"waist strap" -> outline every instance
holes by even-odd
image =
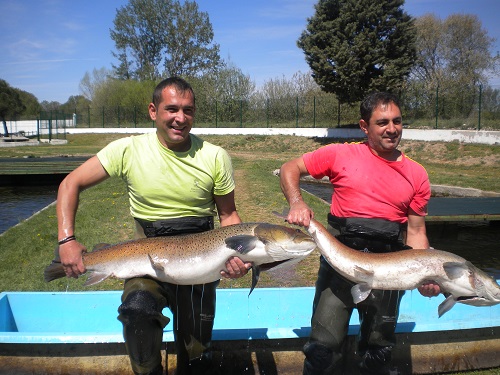
[[[404,236],[407,225],[376,218],[372,219],[368,218],[341,218],[333,216],[329,212],[328,217],[328,224],[339,232],[336,237],[339,241],[352,248],[372,252],[391,252],[411,248],[404,244]]]
[[[211,215],[206,217],[184,217],[172,219],[167,219],[155,221],[151,221],[135,218],[136,222],[138,222],[144,231],[145,237],[170,236],[182,234],[197,233],[214,229],[214,219]]]

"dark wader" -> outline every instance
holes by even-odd
[[[357,308],[361,326],[358,339],[358,349],[362,360],[359,366],[361,374],[390,374],[391,349],[395,344],[395,328],[398,316],[399,304],[405,291],[391,291],[373,290],[367,299],[356,306],[352,300],[351,289],[354,284],[340,275],[321,257],[313,305],[312,330],[309,340],[304,347],[305,357],[303,375],[317,375],[338,373],[341,369],[342,346],[347,335],[349,321],[354,308]],[[405,228],[399,224],[379,219],[366,219],[354,218],[350,219],[336,218],[328,214],[329,229],[341,242],[350,247],[361,251],[378,252],[390,252],[408,248],[403,242]]]
[[[177,285],[164,282],[160,282],[148,277],[141,277],[126,280],[122,297],[122,303],[118,310],[119,314],[118,318],[123,324],[123,333],[132,368],[135,374],[162,374],[161,351],[163,328],[169,323],[169,319],[162,314],[162,310],[167,306],[173,313],[173,327],[177,356],[177,369],[176,374],[212,374],[209,351],[212,333],[215,312],[216,290],[219,281],[202,285]],[[185,218],[165,221],[147,222],[135,219],[139,232],[143,231],[146,237],[165,236],[201,232],[213,229],[213,217]]]

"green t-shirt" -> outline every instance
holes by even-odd
[[[215,216],[216,212],[215,207],[214,195],[226,195],[235,189],[231,160],[227,152],[222,148],[209,143],[191,134],[191,149],[186,152],[174,152],[164,147],[158,139],[156,133],[152,132],[137,136],[131,136],[114,141],[97,153],[97,157],[109,175],[122,178],[127,184],[131,215],[136,218],[153,221],[157,220],[190,216]]]

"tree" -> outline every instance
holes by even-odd
[[[20,97],[18,90],[12,87],[4,80],[0,79],[0,119],[2,120],[4,131],[4,136],[8,136],[9,134],[6,122],[8,118],[14,118],[18,115],[22,113],[26,108],[23,104]]]
[[[104,66],[100,69],[94,68],[91,75],[89,72],[86,72],[84,76],[80,82],[79,87],[81,93],[87,100],[92,101],[94,98],[96,90],[110,78],[111,74]]]
[[[66,103],[62,104],[57,110],[67,115],[75,113],[79,114],[83,113],[87,110],[91,103],[92,102],[82,95],[75,96],[70,96]]]
[[[191,78],[190,81],[196,93],[197,119],[198,123],[207,122],[216,122],[215,115],[217,115],[217,121],[228,122],[236,122],[241,120],[240,114],[248,111],[248,104],[255,90],[255,83],[246,75],[231,61],[221,63],[222,67],[216,71],[210,72],[198,77]]]
[[[486,84],[488,80],[488,73],[494,71],[499,58],[489,52],[495,39],[488,36],[477,16],[468,14],[454,14],[442,20],[430,14],[417,18],[415,23],[417,35],[416,41],[417,55],[416,63],[411,73],[409,90],[412,96],[418,97],[419,107],[430,109],[434,107],[435,97],[437,92],[440,105],[439,112],[440,116],[446,118],[470,116],[477,106],[479,84]],[[433,109],[429,115],[434,114]],[[446,106],[440,104],[445,102]]]
[[[196,1],[185,1],[183,5],[178,2],[174,2],[174,13],[176,16],[173,22],[168,23],[169,27],[169,37],[166,38],[166,50],[169,56],[165,60],[165,72],[166,76],[182,76],[193,77],[203,73],[214,71],[220,66],[219,45],[215,44],[211,45],[214,35],[211,23],[210,24],[208,13],[199,11]]]
[[[119,53],[113,53],[120,63],[118,66],[113,66],[116,76],[121,79],[134,78],[140,80],[156,80],[162,77],[175,75],[194,76],[218,67],[219,63],[219,44],[212,44],[213,36],[213,31],[207,12],[199,12],[197,2],[185,0],[183,4],[176,0],[130,0],[127,5],[118,9],[114,22],[114,30],[109,31]]]
[[[57,112],[59,109],[61,105],[61,103],[57,101],[47,101],[45,100],[40,103],[43,111],[47,112],[51,112],[52,111]]]
[[[351,104],[360,100],[371,90],[382,90],[391,91],[399,89],[409,73],[415,58],[415,33],[412,19],[402,8],[404,0],[375,1],[371,0],[319,0],[315,7],[315,15],[308,19],[307,28],[301,35],[297,43],[303,50],[316,82],[324,91],[336,94],[339,102]]]
[[[496,57],[489,52],[495,39],[488,36],[487,31],[483,29],[480,21],[475,15],[465,14],[455,14],[451,15],[443,21],[433,15],[429,14],[418,18],[415,23],[417,34],[416,45],[418,53],[417,62],[411,74],[418,79],[429,83],[434,87],[442,84],[447,80],[471,84],[486,83],[486,73],[495,68]]]
[[[25,108],[25,110],[21,112],[23,116],[33,118],[38,116],[41,110],[41,106],[37,98],[32,94],[28,92],[19,89],[15,89],[18,93],[21,101]]]

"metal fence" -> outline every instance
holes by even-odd
[[[252,98],[248,100],[240,100],[236,99],[223,101],[197,99],[196,126],[223,128],[233,127],[254,128],[328,128],[357,126],[359,118],[359,105],[340,105],[333,95],[324,94],[317,96],[289,97],[278,99],[264,99]],[[489,86],[485,89],[481,86],[475,86],[468,89],[457,91],[435,88],[435,90],[408,88],[401,97],[402,109],[405,127],[413,128],[465,129],[488,130],[500,130],[500,86],[494,87]],[[46,112],[40,115],[42,129],[49,128],[56,132],[61,127],[154,127],[145,104],[142,108],[108,107],[90,107],[67,114],[52,112]]]

